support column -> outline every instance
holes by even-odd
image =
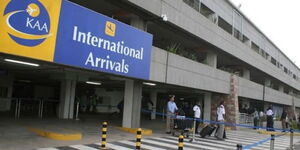
[[[244,68],[243,71],[243,78],[250,80],[250,70]]]
[[[138,17],[135,17],[131,18],[130,22],[131,26],[135,27],[141,30],[146,31],[147,29],[146,30],[147,27],[145,21]]]
[[[142,90],[142,84],[139,82],[132,80],[126,80],[125,83],[124,103],[124,107],[123,118],[122,126],[128,128],[139,128],[140,126],[140,120],[141,108]]]
[[[280,92],[284,92],[284,86],[283,85],[279,85],[279,90]]]
[[[216,120],[216,115],[217,117],[216,111],[218,106],[221,101],[224,101],[224,103],[226,115],[225,120],[226,118],[226,122],[236,124],[240,123],[239,122],[239,115],[238,98],[238,94],[237,81],[237,76],[232,74],[230,78],[230,95],[214,95],[212,99],[213,99],[211,107],[212,107],[212,120]],[[230,127],[233,129],[237,129],[237,127]]]
[[[215,68],[217,68],[217,54],[213,52],[209,51],[207,53],[206,60],[207,64],[212,67]]]
[[[0,101],[0,111],[9,111],[11,108],[12,96],[13,86],[14,78],[10,73],[9,75],[1,76],[0,77],[0,84],[3,88],[7,88],[7,92],[5,93],[4,94]]]
[[[205,120],[210,120],[211,118],[211,108],[212,94],[210,93],[205,93],[204,98],[204,103],[203,118]]]
[[[271,87],[271,80],[269,79],[265,79],[265,86],[270,87]]]
[[[61,119],[73,119],[74,105],[75,96],[76,82],[75,80],[71,80],[67,79],[68,80],[63,80],[61,81],[60,98],[59,108],[58,117]]]
[[[292,97],[292,103],[290,107],[289,112],[290,114],[289,115],[293,117],[296,117],[297,116],[296,112],[295,103],[295,97],[294,93],[292,89],[289,90],[289,95],[293,96]]]
[[[151,91],[150,96],[150,98],[151,102],[152,100],[153,105],[151,117],[151,121],[152,120],[156,119],[156,113],[157,99],[157,92],[158,91],[155,90]]]

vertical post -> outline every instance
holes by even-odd
[[[16,97],[16,102],[15,106],[16,104],[15,109],[15,118],[18,118],[18,110],[19,104],[18,103],[18,99]]]
[[[78,116],[79,110],[79,102],[77,102],[76,109],[76,120],[79,120]]]
[[[165,118],[165,109],[163,108],[162,112],[163,116],[162,114],[162,119],[164,122]]]
[[[141,148],[141,143],[142,133],[142,129],[140,128],[138,128],[136,138],[136,150],[140,150]]]
[[[294,132],[293,134],[293,129],[290,129],[290,150],[293,150],[293,136]]]
[[[184,136],[180,135],[178,141],[178,150],[183,150],[183,137]]]
[[[194,118],[193,123],[193,131],[192,140],[191,138],[190,142],[194,142],[195,140],[196,126],[196,120],[197,122],[196,118]]]
[[[40,117],[43,118],[43,105],[44,107],[43,103],[44,105],[44,100],[42,98],[41,108],[41,112]]]
[[[270,146],[270,150],[274,150],[275,139],[273,133],[271,136]]]
[[[243,148],[241,144],[237,144],[237,150],[242,150]]]
[[[18,109],[17,118],[21,117],[20,116],[21,103],[21,99],[19,99],[18,104]]]
[[[38,113],[38,117],[41,118],[41,98],[39,101],[39,108]]]
[[[106,145],[107,131],[107,122],[103,122],[102,131],[102,137],[101,146],[101,150],[102,150],[106,149]]]

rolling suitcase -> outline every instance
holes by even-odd
[[[202,129],[200,133],[200,136],[203,138],[207,136],[207,135],[211,135],[216,128],[217,127],[210,125],[208,125]]]

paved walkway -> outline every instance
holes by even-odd
[[[236,150],[236,145],[241,144],[244,146],[255,143],[262,140],[269,138],[269,135],[264,135],[258,134],[252,131],[227,131],[227,136],[229,137],[225,141],[221,141],[217,140],[213,137],[201,138],[197,137],[195,142],[191,143],[188,138],[184,140],[184,149],[187,150],[200,150],[198,149],[205,150]],[[179,148],[177,146],[178,142],[178,138],[173,136],[166,136],[162,137],[148,137],[142,139],[142,144],[141,148],[144,150],[175,150]],[[99,143],[92,143],[94,144],[76,145],[66,146],[62,147],[42,148],[37,150],[96,150],[100,147]],[[114,150],[131,150],[135,149],[135,140],[123,140],[121,141],[109,142],[107,145],[108,148]],[[275,139],[275,150],[286,150],[289,146],[289,136],[282,136]],[[270,148],[270,141],[260,145],[250,149],[257,150],[265,150]],[[299,142],[300,138],[295,136],[295,142]]]

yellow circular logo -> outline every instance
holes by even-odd
[[[40,8],[38,7],[39,6],[33,3],[32,3],[28,5],[26,11],[30,16],[35,17],[39,16],[40,12]]]

